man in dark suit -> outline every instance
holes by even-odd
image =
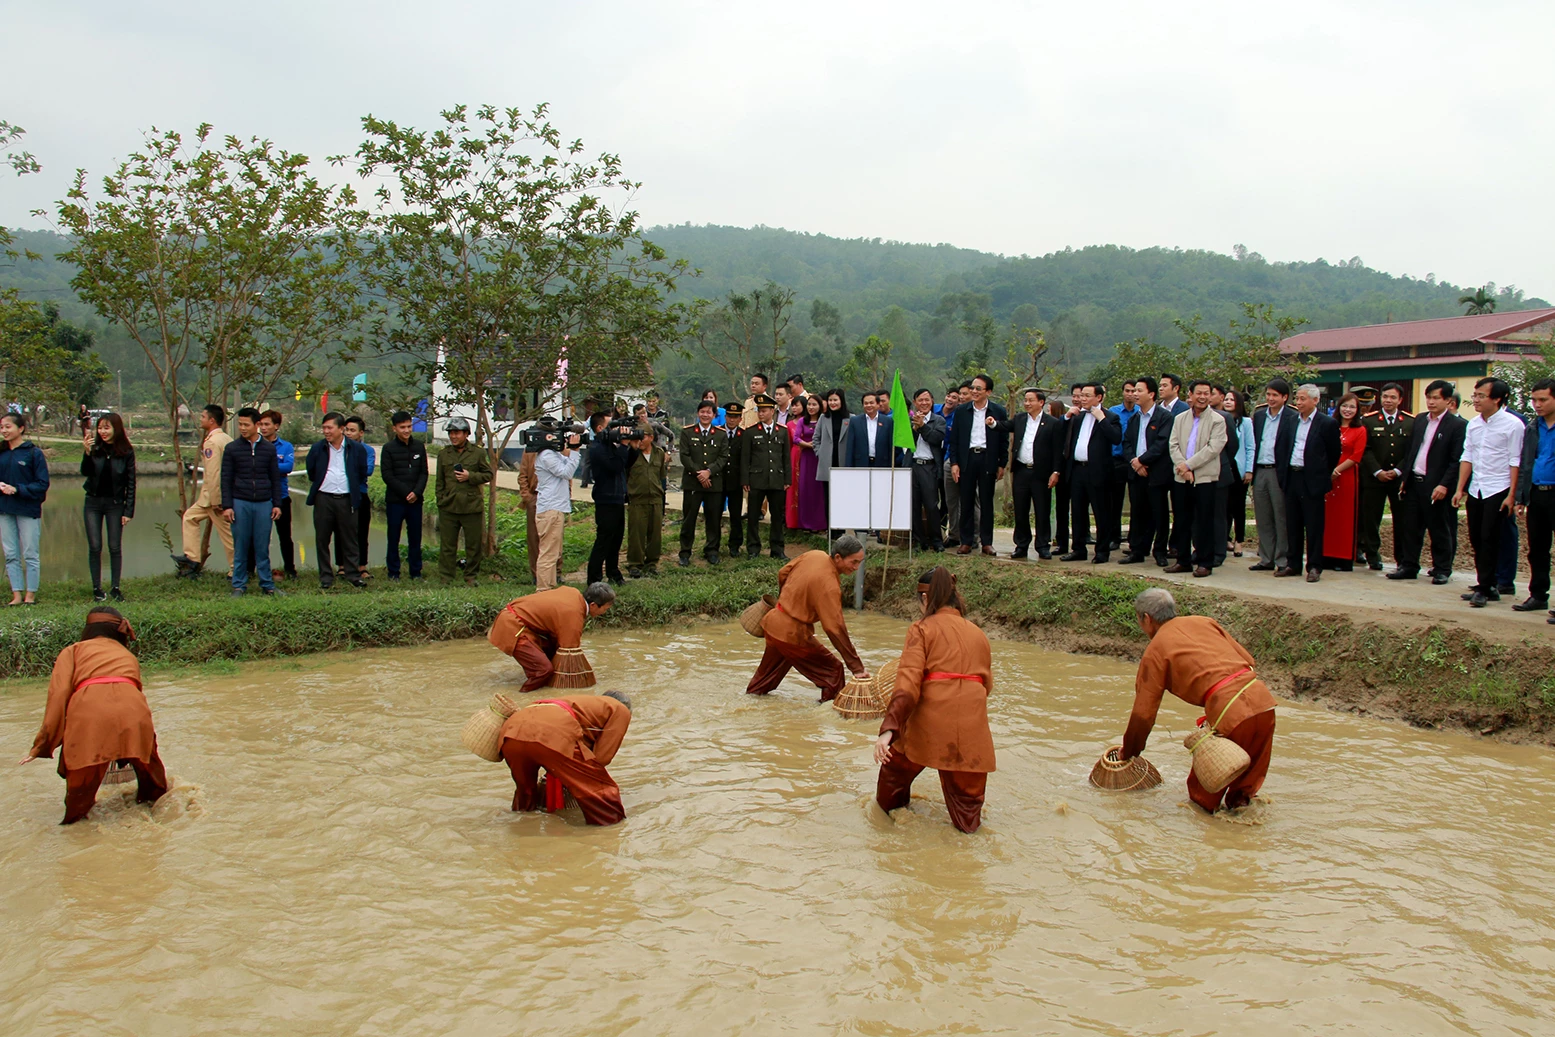
[[[1008,451],[1012,473],[1012,492],[1015,515],[1013,559],[1026,559],[1032,539],[1031,513],[1035,510],[1037,554],[1041,559],[1050,559],[1050,493],[1058,480],[1058,466],[1061,459],[1063,421],[1046,413],[1046,397],[1040,389],[1028,388],[1023,392],[1024,412],[1012,419],[1010,443]]]
[[[1389,580],[1416,580],[1426,532],[1430,532],[1433,584],[1444,585],[1449,581],[1456,550],[1456,532],[1450,525],[1447,512],[1454,510],[1450,498],[1457,484],[1467,422],[1451,412],[1448,404],[1454,388],[1449,381],[1437,379],[1426,388],[1426,413],[1414,419],[1411,435],[1397,465],[1403,473],[1394,524],[1396,571],[1386,574]]]
[[[980,542],[983,554],[992,556],[994,486],[1003,473],[1008,457],[1007,414],[1000,405],[988,400],[993,384],[988,375],[977,375],[971,380],[970,399],[958,407],[953,420],[948,450],[952,476],[960,493],[961,521],[959,554],[971,554],[975,543]]]
[[[1398,554],[1397,531],[1402,507],[1400,497],[1408,478],[1403,462],[1412,436],[1414,417],[1402,409],[1403,389],[1398,383],[1389,382],[1381,389],[1379,410],[1364,416],[1362,422],[1366,435],[1364,454],[1359,469],[1359,501],[1358,550],[1375,572],[1383,568],[1380,551],[1380,525],[1385,504],[1391,507],[1395,528],[1395,560]]]
[[[881,411],[879,393],[867,392],[862,396],[863,413],[849,418],[849,426],[845,467],[892,468],[892,451],[893,418]],[[905,460],[898,455],[896,466],[902,467]]]
[[[792,464],[787,426],[776,420],[777,410],[776,399],[764,393],[758,393],[753,399],[758,413],[757,423],[745,429],[740,439],[740,469],[747,500],[748,521],[746,543],[748,557],[755,558],[760,552],[759,522],[765,505],[769,510],[769,546],[771,557],[785,558],[785,494],[792,477]]]
[[[1168,565],[1169,498],[1173,480],[1168,454],[1173,414],[1157,402],[1157,383],[1154,377],[1146,376],[1135,380],[1135,400],[1138,410],[1122,440],[1124,460],[1129,469],[1130,523],[1128,550],[1120,560],[1120,564],[1139,564],[1149,556],[1161,567]]]
[[[944,551],[937,498],[943,459],[943,446],[945,435],[945,419],[933,412],[933,394],[925,387],[913,395],[909,416],[914,436],[914,450],[911,456],[914,530],[920,550]]]
[[[1068,414],[1064,467],[1070,473],[1072,524],[1071,552],[1062,558],[1067,561],[1085,561],[1090,523],[1090,514],[1094,514],[1096,526],[1096,551],[1092,562],[1103,563],[1109,559],[1109,546],[1114,534],[1110,527],[1110,509],[1108,505],[1109,480],[1112,460],[1111,447],[1121,442],[1122,432],[1118,416],[1104,410],[1105,386],[1098,382],[1083,383]]]
[[[1340,459],[1341,443],[1337,420],[1319,411],[1320,391],[1314,384],[1304,384],[1297,388],[1294,404],[1298,418],[1283,475],[1290,551],[1287,566],[1274,572],[1277,577],[1301,576],[1303,556],[1303,533],[1305,537],[1305,569],[1307,582],[1318,582],[1321,572],[1326,494],[1332,489],[1333,472]]]
[[[1287,511],[1284,491],[1294,433],[1299,417],[1289,403],[1291,387],[1284,378],[1274,378],[1267,385],[1265,395],[1266,406],[1258,410],[1253,417],[1255,439],[1253,492],[1259,560],[1249,568],[1253,571],[1278,571],[1287,567],[1289,542],[1287,526]]]

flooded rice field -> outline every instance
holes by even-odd
[[[844,721],[796,676],[765,701],[741,694],[762,647],[732,624],[690,624],[670,630],[594,634],[584,644],[605,686],[633,691],[636,717],[611,771],[623,787],[627,821],[590,829],[573,815],[512,814],[509,773],[464,751],[459,727],[496,690],[511,690],[518,670],[482,640],[240,667],[233,675],[153,677],[146,686],[174,790],[153,810],[126,801],[134,784],[105,788],[89,821],[61,829],[63,784],[45,762],[5,769],[0,1034],[100,1035],[917,1034],[1549,1034],[1555,961],[1555,755],[1283,704],[1265,799],[1238,821],[1208,818],[1186,804],[1183,736],[1197,712],[1169,698],[1148,753],[1168,780],[1145,794],[1104,794],[1085,783],[1097,754],[1120,736],[1132,696],[1132,666],[997,641],[991,714],[999,761],[978,835],[951,829],[932,772],[919,779],[913,807],[890,819],[871,806],[873,721]],[[12,761],[28,748],[43,710],[42,685],[12,685],[0,698],[0,730]],[[873,666],[899,651],[905,624],[869,615],[853,622],[857,643]]]

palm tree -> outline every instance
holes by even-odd
[[[1496,305],[1496,298],[1491,293],[1488,285],[1479,288],[1471,295],[1464,295],[1459,297],[1458,304],[1467,306],[1466,315],[1480,315],[1494,312]]]

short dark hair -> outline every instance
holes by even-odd
[[[210,416],[218,425],[224,425],[226,422],[226,411],[221,405],[213,403],[209,403],[203,408],[203,412]]]
[[[1124,381],[1123,386],[1125,389],[1131,386],[1135,386],[1137,383],[1137,379],[1131,378]]]
[[[413,416],[410,412],[403,410],[397,410],[390,416],[390,425],[398,425],[405,422],[410,422],[414,420]]]
[[[1160,375],[1160,382],[1163,384],[1169,380],[1171,381],[1173,387],[1179,391],[1181,390],[1183,383],[1181,376],[1167,372]]]
[[[1281,377],[1274,377],[1266,385],[1266,390],[1272,390],[1281,395],[1287,397],[1291,396],[1291,385],[1287,380]]]
[[[769,378],[765,373],[757,372],[751,375],[752,378],[760,379],[763,385],[770,388],[771,383]]]
[[[1197,387],[1201,385],[1213,390],[1214,386],[1208,380],[1202,379],[1193,379],[1188,384],[1188,389],[1190,393],[1196,391]]]
[[[1401,384],[1395,382],[1387,382],[1381,388],[1379,392],[1379,400],[1381,394],[1391,390],[1398,392],[1401,398],[1406,394]]]
[[[239,409],[236,416],[239,418],[246,418],[257,423],[262,416],[260,411],[254,407],[245,406]]]
[[[717,406],[712,400],[702,399],[699,403],[696,409],[699,414],[704,409],[716,410]],[[743,411],[743,406],[740,407]]]
[[[1462,399],[1460,395],[1455,389],[1450,396],[1450,401],[1455,409],[1461,408]]]
[[[346,424],[349,425],[355,424],[364,434],[367,430],[367,425],[364,419],[357,415],[353,414],[346,418]]]
[[[1157,381],[1154,377],[1146,375],[1135,379],[1136,391],[1141,387],[1145,387],[1152,396],[1157,395],[1159,390]]]
[[[596,430],[608,421],[612,416],[611,412],[605,411],[596,411],[589,416],[589,426],[591,431]]]
[[[1218,383],[1210,383],[1210,385],[1212,392],[1218,392],[1224,395],[1227,391],[1225,385]]]
[[[926,394],[930,395],[932,401],[933,393],[927,388],[921,388],[912,393],[912,399],[915,400],[920,396]]]
[[[861,397],[861,403],[870,399],[876,399],[878,403],[878,394],[873,391],[865,391]]]
[[[986,374],[979,374],[972,377],[972,382],[982,381],[984,387],[986,391],[991,391],[994,387],[994,383],[990,376]]]
[[[1479,378],[1475,383],[1474,388],[1478,389],[1483,387],[1487,387],[1487,392],[1491,400],[1499,403],[1504,406],[1510,395],[1510,386],[1503,380],[1492,377]]]
[[[260,413],[260,420],[269,419],[278,427],[284,423],[284,417],[278,410],[270,409]]]
[[[634,414],[640,410],[645,412],[647,409],[647,404],[643,401],[638,403],[634,404],[632,409]]]
[[[1071,394],[1078,391],[1079,389],[1084,387],[1086,383],[1083,382],[1071,383],[1070,390]]]
[[[788,384],[798,383],[802,385],[804,384],[804,378],[802,374],[796,373],[795,374],[791,374],[787,380]]]
[[[1454,384],[1444,379],[1437,379],[1430,382],[1425,389],[1425,395],[1428,396],[1434,392],[1439,394],[1445,400],[1450,399],[1455,390]]]
[[[972,380],[965,380],[958,386],[958,390],[964,390],[972,388]]]
[[[1534,392],[1543,391],[1555,394],[1555,379],[1547,379],[1539,380],[1533,384],[1530,390],[1530,394]]]
[[[1029,387],[1024,389],[1022,395],[1033,394],[1038,398],[1039,402],[1046,403],[1046,396],[1044,391],[1037,387]]]
[[[1098,396],[1105,397],[1106,391],[1105,385],[1098,381],[1089,381],[1080,383],[1079,388],[1091,388]]]
[[[333,422],[338,427],[344,427],[345,423],[345,418],[340,412],[332,411],[325,414],[321,421],[321,425],[327,423]]]

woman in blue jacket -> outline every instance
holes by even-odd
[[[7,412],[0,420],[0,551],[4,554],[8,579],[12,592],[11,606],[35,604],[40,578],[39,543],[41,525],[41,508],[49,487],[49,473],[43,453],[32,443],[23,439],[27,425],[25,415]]]
[[[1246,538],[1246,496],[1253,477],[1255,440],[1253,423],[1248,410],[1245,394],[1238,390],[1227,390],[1223,409],[1236,420],[1238,440],[1235,478],[1227,488],[1227,513],[1228,549],[1236,558],[1243,555],[1241,544]]]

